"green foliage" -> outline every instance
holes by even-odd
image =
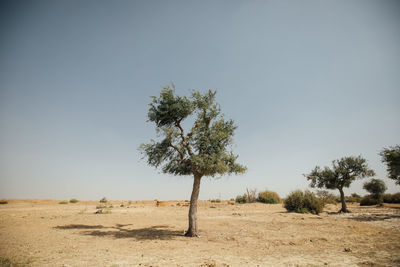
[[[72,203],[76,203],[80,201],[74,198],[72,198],[72,200],[71,198],[69,202]]]
[[[389,175],[388,177],[396,181],[396,184],[400,185],[400,145],[395,145],[397,146],[386,148],[384,148],[380,153],[380,154],[382,158],[382,162],[386,164],[387,166],[387,171]]]
[[[385,203],[400,203],[400,192],[393,194],[384,194],[383,199]]]
[[[68,201],[60,201],[59,204],[68,204]]]
[[[376,205],[380,203],[381,202],[372,195],[367,195],[363,197],[360,202],[360,206],[367,206]]]
[[[368,182],[365,182],[363,186],[363,188],[369,192],[374,198],[378,200],[379,204],[383,202],[383,195],[387,188],[384,182],[385,181],[383,181],[379,179],[372,179]]]
[[[310,174],[305,175],[307,180],[311,181],[310,186],[314,188],[314,187],[331,189],[337,189],[347,187],[356,179],[368,177],[375,175],[374,171],[371,169],[369,169],[365,159],[360,156],[356,157],[344,157],[339,160],[335,160],[332,162],[333,168],[326,167],[322,170],[318,165],[313,169]]]
[[[276,204],[281,202],[281,200],[279,196],[276,192],[270,191],[262,191],[264,192],[260,192],[258,195],[257,201],[264,203],[272,204]]]
[[[288,195],[288,196],[284,201],[284,206],[289,212],[306,213],[318,214],[322,212],[324,205],[323,201],[316,197],[313,193],[308,190],[307,189],[304,193],[300,190],[296,190]]]
[[[107,203],[108,201],[106,197],[104,197],[98,202],[103,203]]]
[[[243,203],[247,203],[248,201],[248,197],[245,193],[244,195],[240,196],[242,195],[238,195],[235,200],[235,202],[243,204]]]
[[[193,90],[191,97],[182,97],[175,95],[174,86],[165,86],[161,92],[159,97],[154,97],[150,107],[148,115],[149,121],[154,122],[157,127],[157,132],[162,139],[158,141],[151,140],[149,144],[142,144],[140,148],[149,165],[159,168],[160,167],[164,173],[168,173],[176,175],[184,175],[211,176],[236,173],[242,173],[247,169],[243,166],[235,162],[237,158],[229,149],[233,143],[232,137],[236,128],[232,120],[225,120],[221,114],[219,106],[215,101],[216,91],[209,91],[203,94]],[[192,127],[186,135],[181,122],[192,116],[194,122]]]

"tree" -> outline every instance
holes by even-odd
[[[383,180],[377,179],[371,179],[371,181],[367,182],[364,183],[363,188],[373,195],[372,196],[377,200],[378,200],[378,203],[382,203],[383,201],[383,197],[384,193],[387,189],[386,185]]]
[[[304,175],[307,179],[311,181],[310,186],[314,188],[316,187],[320,188],[335,189],[339,189],[342,206],[341,210],[338,212],[349,212],[347,208],[344,195],[343,188],[348,188],[352,182],[356,179],[374,176],[375,174],[373,170],[368,168],[367,164],[365,159],[360,156],[356,157],[345,157],[338,160],[334,160],[332,163],[332,170],[328,166],[323,169],[317,166],[308,174]]]
[[[164,87],[159,97],[152,97],[148,114],[149,121],[154,122],[161,141],[151,140],[151,143],[141,145],[142,152],[147,159],[148,164],[157,168],[161,168],[162,172],[177,175],[193,175],[194,179],[188,218],[189,226],[185,235],[191,237],[198,236],[197,211],[197,204],[200,188],[201,178],[205,176],[215,177],[216,175],[245,173],[246,168],[236,162],[237,158],[230,149],[233,142],[233,137],[236,127],[233,120],[225,120],[215,99],[216,91],[208,90],[204,95],[194,89],[190,97],[182,97],[175,94],[174,85]],[[184,129],[182,124],[187,118],[189,122],[193,121],[193,125],[187,134]]]
[[[387,171],[389,174],[388,178],[395,180],[396,184],[400,185],[400,145],[395,145],[397,146],[386,148],[385,148],[379,153],[382,157],[382,162],[387,164]]]

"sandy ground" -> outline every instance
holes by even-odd
[[[198,213],[201,238],[187,238],[182,235],[187,226],[188,207],[172,202],[166,207],[156,207],[154,202],[133,202],[127,207],[128,201],[112,201],[112,214],[94,214],[99,203],[89,201],[63,205],[51,200],[11,200],[8,205],[0,205],[0,257],[16,263],[26,264],[32,266],[225,266],[400,266],[400,204],[382,207],[360,207],[356,205],[350,205],[351,214],[338,214],[334,213],[339,207],[327,206],[324,213],[319,216],[307,214],[287,213],[282,205],[250,204],[237,204],[201,202]]]

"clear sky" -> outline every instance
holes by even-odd
[[[232,118],[239,127],[236,132],[234,150],[239,156],[238,161],[248,167],[247,174],[216,179],[203,178],[199,199],[221,198],[228,199],[244,193],[246,189],[270,189],[284,196],[294,189],[308,189],[308,183],[302,175],[317,165],[330,165],[332,160],[345,156],[362,155],[376,172],[387,184],[391,193],[400,191],[400,187],[389,180],[378,153],[382,148],[400,143],[400,1],[356,1],[348,0],[326,1],[236,1],[232,0],[180,1],[171,0],[123,1],[3,1],[0,8],[0,198],[99,199],[104,196],[110,199],[190,199],[192,178],[165,175],[147,165],[138,151],[139,145],[155,137],[155,126],[146,121],[150,96],[158,94],[164,85],[174,81],[177,94],[189,94],[191,88],[199,90],[218,89],[217,99],[227,118]],[[361,181],[352,184],[347,194],[354,192],[365,194]]]

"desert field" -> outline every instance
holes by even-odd
[[[288,213],[281,204],[272,205],[257,203],[248,204],[216,203],[201,200],[198,213],[200,232],[200,238],[190,238],[182,236],[187,227],[188,207],[177,201],[170,201],[168,206],[157,208],[154,201],[113,201],[106,203],[113,206],[110,214],[95,214],[99,201],[80,201],[76,203],[61,204],[54,200],[9,200],[8,204],[0,206],[0,256],[3,263],[12,262],[25,266],[203,266],[400,266],[400,205],[386,205],[382,207],[361,207],[357,205],[349,205],[351,214],[336,214],[340,206],[328,205],[320,216],[305,214]]]

